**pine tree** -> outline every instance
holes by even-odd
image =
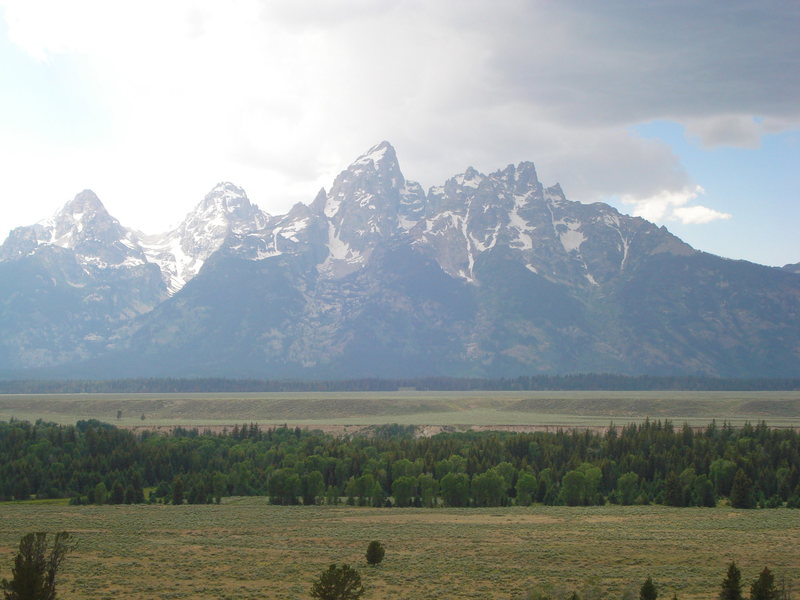
[[[766,566],[762,571],[759,576],[752,584],[750,590],[750,600],[778,600],[778,591],[774,583],[774,576]]]
[[[110,503],[113,504],[120,504],[124,503],[125,499],[125,492],[124,487],[121,481],[117,480],[114,484],[112,488]]]
[[[640,600],[656,600],[658,595],[656,587],[652,580],[652,579],[649,575],[643,584],[640,589],[639,596]]]
[[[48,555],[47,533],[42,532],[26,534],[21,540],[19,546],[19,551],[15,558],[11,581],[3,579],[0,585],[5,600],[54,600],[56,596],[56,575],[66,555],[75,545],[70,543],[71,535],[67,532],[62,532],[55,534],[53,545]]]
[[[175,505],[179,505],[183,504],[184,498],[184,484],[183,480],[180,475],[175,477],[173,482],[172,497],[172,503]]]
[[[752,488],[753,486],[752,482],[741,468],[736,473],[731,490],[730,497],[731,506],[735,508],[753,508],[755,505]]]
[[[742,600],[742,592],[741,573],[735,563],[736,562],[731,562],[728,567],[726,576],[721,585],[721,590],[719,596],[719,600]]]

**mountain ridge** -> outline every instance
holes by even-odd
[[[601,203],[585,204],[568,200],[559,185],[544,187],[530,161],[508,166],[487,175],[470,168],[427,191],[403,175],[393,146],[383,141],[357,158],[308,204],[297,204],[284,215],[269,215],[250,202],[241,187],[221,182],[170,232],[150,237],[121,227],[90,191],[83,192],[51,222],[15,229],[0,249],[0,275],[10,276],[0,290],[0,364],[19,369],[64,366],[89,375],[144,376],[394,377],[434,375],[501,377],[533,373],[604,371],[632,374],[781,375],[796,373],[800,363],[800,283],[792,272],[716,257],[697,251],[665,229]],[[47,303],[27,312],[14,277]]]

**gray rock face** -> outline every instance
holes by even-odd
[[[158,267],[149,263],[134,234],[109,215],[99,199],[87,189],[69,202],[52,218],[32,226],[14,229],[0,249],[0,361],[5,368],[31,368],[53,365],[91,357],[106,351],[111,341],[135,318],[153,309],[166,295]]]
[[[285,215],[269,216],[250,203],[242,190],[228,183],[217,185],[175,231],[149,237],[121,228],[89,191],[80,195],[52,220],[14,231],[0,250],[0,325],[3,364],[17,368],[64,364],[79,376],[102,376],[395,377],[443,374],[457,376],[511,376],[543,372],[601,372],[743,376],[795,375],[800,365],[800,281],[792,271],[724,259],[696,251],[663,228],[600,203],[588,205],[569,201],[559,186],[543,186],[532,163],[523,162],[487,175],[470,168],[428,191],[403,176],[392,145],[382,141],[356,160],[308,205],[298,204]]]
[[[786,270],[795,273],[800,273],[800,263],[796,263],[794,264],[787,264],[782,268]]]
[[[217,185],[196,207],[175,230],[155,236],[141,236],[139,242],[149,261],[159,266],[169,294],[173,295],[198,273],[207,259],[220,248],[228,236],[241,235],[264,228],[270,217],[249,202],[244,190],[230,183],[224,182]]]

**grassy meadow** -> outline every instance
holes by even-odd
[[[715,598],[728,561],[737,560],[747,585],[765,565],[800,584],[800,531],[796,509],[750,510],[613,506],[578,508],[536,506],[495,509],[380,509],[338,506],[282,507],[269,505],[264,498],[227,498],[222,505],[138,505],[73,507],[55,503],[20,502],[0,504],[0,575],[8,577],[16,545],[23,532],[69,530],[77,536],[78,546],[65,562],[58,592],[62,599],[141,598],[306,598],[313,579],[332,562],[348,562],[361,572],[369,599],[517,598],[536,586],[558,586],[577,590],[593,588],[604,597],[621,598],[626,589],[639,586],[649,574],[661,587],[661,598]],[[388,550],[381,566],[369,568],[363,555],[371,539],[381,540]]]
[[[0,502],[0,577],[8,577],[19,537],[30,531],[72,531],[79,545],[65,562],[58,594],[62,599],[139,598],[307,598],[312,581],[332,562],[348,562],[362,572],[368,598],[408,600],[454,598],[520,599],[535,586],[588,591],[591,598],[620,598],[650,575],[660,586],[661,598],[715,598],[729,560],[737,560],[747,586],[765,565],[800,585],[800,511],[788,509],[756,510],[615,506],[576,508],[544,506],[479,509],[379,509],[341,506],[273,506],[260,497],[224,499],[222,505],[158,505],[68,506],[65,501]],[[43,420],[66,424],[92,418],[127,427],[218,427],[251,422],[307,427],[357,427],[386,423],[456,427],[482,426],[601,427],[661,418],[702,427],[714,419],[736,425],[764,420],[771,426],[800,427],[800,392],[409,392],[375,393],[0,395],[0,419]],[[368,568],[363,557],[369,540],[382,540],[388,551],[383,565]]]
[[[738,425],[765,420],[769,425],[800,427],[800,392],[600,392],[430,392],[403,391],[398,392],[360,392],[188,394],[92,394],[0,395],[0,420],[18,419],[34,421],[38,419],[64,424],[92,418],[122,426],[221,426],[253,422],[267,425],[284,423],[293,426],[359,426],[390,423],[439,426],[486,426],[509,425],[559,427],[590,426],[603,427],[613,421],[617,425],[651,419],[669,419],[677,423],[704,426],[714,419]]]

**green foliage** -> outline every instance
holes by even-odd
[[[423,506],[428,508],[435,507],[437,503],[437,498],[439,491],[439,483],[431,474],[421,474],[418,479],[418,484],[421,502]]]
[[[752,481],[741,468],[736,473],[731,490],[730,499],[731,506],[735,508],[742,508],[746,509],[753,508],[755,504]]]
[[[396,506],[403,507],[410,506],[417,486],[417,481],[415,477],[404,475],[395,479],[392,485],[392,493]]]
[[[800,506],[800,433],[791,429],[771,429],[763,424],[738,428],[712,425],[702,432],[674,428],[670,422],[648,422],[598,434],[583,430],[518,434],[497,432],[442,434],[429,438],[339,438],[282,427],[264,430],[251,423],[217,435],[177,428],[169,434],[133,433],[94,421],[84,421],[73,427],[14,421],[0,424],[0,499],[73,498],[75,503],[143,503],[143,487],[155,488],[150,501],[202,503],[218,501],[225,496],[268,495],[278,504],[338,503],[340,494],[363,506],[384,506],[389,491],[399,506],[492,506],[538,502],[576,506],[604,503],[606,498],[622,504],[643,504],[653,500],[679,506],[714,506],[718,496],[728,496],[733,507]]]
[[[718,458],[711,463],[710,468],[710,476],[715,488],[717,495],[726,496],[730,494],[732,484],[737,470],[736,463],[724,458]]]
[[[469,479],[467,475],[463,473],[448,473],[440,480],[440,492],[446,505],[456,507],[467,506],[469,499]]]
[[[325,492],[325,484],[322,472],[315,470],[303,476],[302,481],[302,487],[303,505],[312,505],[316,503],[318,498]]]
[[[183,478],[179,475],[173,480],[172,491],[172,504],[177,505],[183,504],[184,500],[184,485]]]
[[[356,600],[362,597],[365,592],[358,572],[345,563],[340,567],[333,563],[327,570],[322,573],[312,587],[310,593],[312,598],[319,600]]]
[[[506,498],[506,480],[494,469],[489,469],[488,471],[474,476],[472,483],[472,494],[476,506],[501,506]]]
[[[373,540],[369,544],[366,551],[366,559],[369,565],[376,565],[383,561],[385,554],[385,547],[378,541]]]
[[[634,504],[639,493],[639,476],[633,472],[627,472],[618,478],[616,490],[616,498],[618,503],[624,505],[630,505]]]
[[[4,600],[54,600],[56,596],[56,577],[59,569],[66,555],[75,545],[71,542],[71,535],[67,532],[55,533],[52,547],[48,554],[48,544],[46,532],[28,533],[21,539],[18,552],[14,560],[11,581],[3,579],[0,585],[3,591]]]
[[[706,475],[703,474],[696,477],[693,484],[692,489],[691,503],[697,506],[712,507],[716,506],[716,498],[714,492],[714,486]]]
[[[562,479],[561,492],[563,502],[568,506],[577,506],[584,505],[586,500],[586,478],[583,472],[577,470],[573,470],[566,473]]]
[[[649,575],[640,588],[639,597],[640,600],[656,600],[658,594],[657,589],[650,576]]]
[[[528,472],[524,472],[518,476],[516,491],[516,496],[517,504],[524,506],[528,506],[534,502],[538,487],[538,482],[534,474]]]
[[[741,572],[733,561],[729,564],[726,576],[721,583],[721,590],[719,594],[719,600],[742,600],[742,593]]]
[[[290,505],[297,504],[297,499],[301,492],[302,487],[299,475],[293,469],[287,468],[281,468],[272,472],[268,482],[268,489],[271,501],[275,504]]]
[[[751,585],[750,592],[750,600],[778,600],[779,593],[774,583],[774,576],[768,568],[764,567],[759,576]]]
[[[664,483],[663,503],[669,506],[681,507],[686,505],[684,489],[678,477],[674,472],[668,473]]]

